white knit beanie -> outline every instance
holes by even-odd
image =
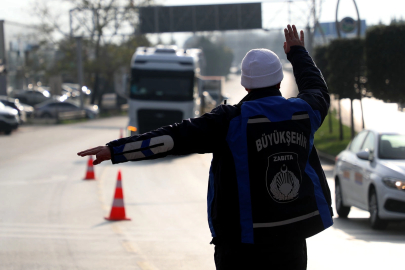
[[[242,66],[241,85],[248,89],[253,89],[267,87],[276,85],[281,82],[283,78],[283,74],[282,65],[278,57],[275,53],[270,50],[266,49],[253,49],[248,52],[242,61]]]

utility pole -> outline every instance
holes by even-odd
[[[313,12],[314,27],[314,32],[315,30],[317,20],[316,15],[316,0],[312,0],[313,4],[313,9],[311,10],[313,10],[312,14]]]
[[[77,60],[78,76],[78,80],[80,96],[80,107],[83,111],[83,93],[82,89],[83,85],[83,75],[82,56],[82,37],[80,36],[78,37],[76,37],[77,55]]]
[[[305,46],[307,50],[311,55],[312,53],[313,46],[314,40],[315,30],[317,25],[316,10],[316,0],[312,0],[312,7],[311,11],[313,19],[313,27],[311,27],[310,23],[310,19],[308,20],[308,24],[306,28],[306,36],[307,34],[306,42]]]
[[[7,95],[7,75],[6,56],[5,42],[4,27],[4,20],[0,20],[0,94],[3,95]]]
[[[305,47],[310,55],[312,55],[313,40],[313,36],[312,34],[310,25],[308,24],[306,28],[306,33],[307,39],[306,37]]]

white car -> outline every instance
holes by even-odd
[[[11,133],[13,129],[17,129],[19,125],[19,121],[18,111],[10,107],[6,106],[2,103],[0,101],[0,131],[4,131],[6,135],[12,134]]]
[[[334,168],[336,209],[339,217],[346,218],[350,211],[350,207],[354,206],[370,212],[370,224],[373,229],[384,229],[388,225],[389,221],[394,221],[405,220],[405,134],[379,132],[372,130],[362,130],[352,141],[348,146],[346,150],[342,151],[336,158],[335,170]]]

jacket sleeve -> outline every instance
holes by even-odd
[[[211,153],[219,147],[225,140],[229,123],[230,117],[238,109],[236,106],[224,105],[220,105],[209,113],[204,114],[201,117],[184,120],[180,123],[162,127],[156,130],[146,133],[112,141],[106,145],[110,148],[113,164],[129,161],[135,161],[160,158],[169,155],[182,155],[194,153]]]
[[[298,87],[299,93],[296,97],[306,101],[311,106],[314,111],[319,111],[321,118],[321,125],[328,112],[330,103],[330,98],[325,80],[322,74],[304,47],[300,46],[292,46],[287,56],[293,67],[294,74]]]

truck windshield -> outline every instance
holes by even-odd
[[[382,159],[405,159],[405,135],[393,134],[385,134],[380,136],[379,147],[379,158]]]
[[[192,71],[177,71],[155,70],[148,70],[132,69],[130,96],[133,99],[167,101],[186,101],[193,100],[194,72]]]

